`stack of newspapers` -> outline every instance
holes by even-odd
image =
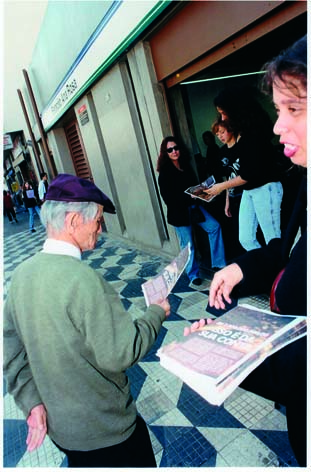
[[[240,305],[186,337],[180,342],[174,342],[159,349],[157,353],[160,359],[160,363],[164,368],[173,373],[210,403],[214,405],[221,405],[224,401],[249,374],[269,356],[290,343],[306,335],[306,317],[299,317],[279,315],[266,310],[262,310],[246,305]]]

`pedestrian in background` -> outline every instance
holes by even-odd
[[[141,360],[153,345],[170,309],[167,299],[149,306],[141,317],[134,320],[124,308],[119,296],[112,286],[95,270],[81,260],[81,254],[85,251],[93,250],[102,231],[103,211],[114,214],[114,205],[106,195],[91,182],[68,174],[59,174],[50,184],[41,213],[42,220],[47,230],[47,238],[41,251],[21,264],[12,275],[10,289],[4,308],[4,370],[9,392],[27,417],[28,429],[27,445],[29,452],[41,445],[47,433],[56,446],[67,455],[69,467],[93,467],[108,468],[157,467],[146,424],[138,414],[131,392],[126,370]]]
[[[4,190],[3,191],[3,207],[5,215],[8,217],[10,223],[13,223],[13,219],[17,224],[18,222],[15,211],[13,202],[11,196],[8,191]]]
[[[48,173],[43,172],[41,173],[40,174],[40,179],[41,179],[39,183],[38,190],[39,199],[42,205],[44,203],[46,195],[48,189],[47,174]]]
[[[198,200],[185,193],[186,189],[197,184],[197,179],[190,165],[189,159],[185,151],[182,151],[176,138],[171,135],[163,139],[160,148],[160,152],[157,163],[157,170],[159,173],[158,181],[161,195],[167,207],[167,220],[175,229],[181,248],[186,247],[190,242],[190,260],[186,268],[186,272],[191,283],[195,286],[200,286],[202,282],[199,271],[199,267],[194,240],[194,228],[197,224],[207,233],[210,245],[211,261],[212,268],[221,268],[226,264],[222,234],[220,224],[198,202]]]
[[[23,188],[23,194],[24,204],[27,209],[29,213],[29,231],[32,233],[36,232],[35,228],[34,230],[34,218],[36,212],[40,219],[40,209],[38,205],[38,201],[39,197],[35,188],[33,188],[32,183],[29,181],[25,181]]]

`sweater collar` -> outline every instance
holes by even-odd
[[[47,238],[43,246],[42,252],[51,254],[64,255],[72,256],[76,258],[81,260],[81,254],[79,249],[73,245],[64,241],[54,239],[50,238]]]

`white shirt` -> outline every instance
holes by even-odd
[[[81,255],[80,251],[77,247],[70,243],[64,241],[52,239],[53,238],[48,238],[44,243],[43,248],[41,252],[52,254],[63,255],[69,255],[81,260]]]
[[[39,197],[40,200],[43,200],[45,195],[46,191],[45,185],[43,180],[42,179],[39,183],[38,189]]]

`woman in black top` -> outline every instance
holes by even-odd
[[[270,119],[252,95],[237,89],[223,91],[215,100],[215,104],[222,120],[229,122],[236,139],[235,149],[239,157],[239,174],[227,181],[220,183],[205,191],[210,196],[215,196],[227,189],[236,188],[243,185],[243,192],[239,212],[239,241],[246,251],[261,247],[256,235],[259,225],[261,229],[267,245],[271,239],[281,236],[281,205],[283,193],[283,188],[278,175],[276,163],[276,153],[271,142],[272,125]]]
[[[211,260],[212,267],[222,268],[226,263],[221,228],[219,224],[201,205],[197,204],[197,200],[185,193],[186,189],[197,184],[197,179],[192,169],[185,153],[181,151],[180,147],[176,138],[172,136],[165,137],[161,144],[157,165],[157,169],[159,173],[158,181],[161,195],[167,207],[167,220],[175,229],[182,249],[189,243],[191,252],[190,260],[186,268],[187,274],[191,282],[195,285],[201,285],[202,281],[199,275],[199,266],[195,254],[193,235],[193,225],[198,224],[208,235],[210,244]]]
[[[38,195],[37,190],[36,188],[33,188],[32,183],[29,181],[25,181],[23,188],[23,198],[25,207],[28,209],[29,215],[29,231],[32,233],[36,232],[35,228],[34,230],[34,218],[36,212],[40,219],[40,209],[38,205],[38,201],[39,199]]]
[[[275,291],[275,310],[281,314],[307,316],[307,308],[307,180],[304,176],[285,236],[280,239],[274,239],[265,247],[245,254],[215,275],[210,288],[209,304],[219,309],[225,309],[225,301],[231,304],[231,293],[234,288],[234,296],[244,296],[271,290],[273,282],[280,270],[285,269]],[[289,439],[299,465],[306,466],[306,418],[307,369],[306,336],[288,345],[269,357],[242,382],[241,387],[285,406]],[[280,143],[284,145],[284,154],[295,164],[307,169],[307,35],[263,67],[266,71],[264,84],[273,97],[278,117],[274,127],[275,134],[280,135]],[[301,230],[301,236],[293,247],[299,226]],[[194,331],[198,324],[194,324],[190,329]]]

